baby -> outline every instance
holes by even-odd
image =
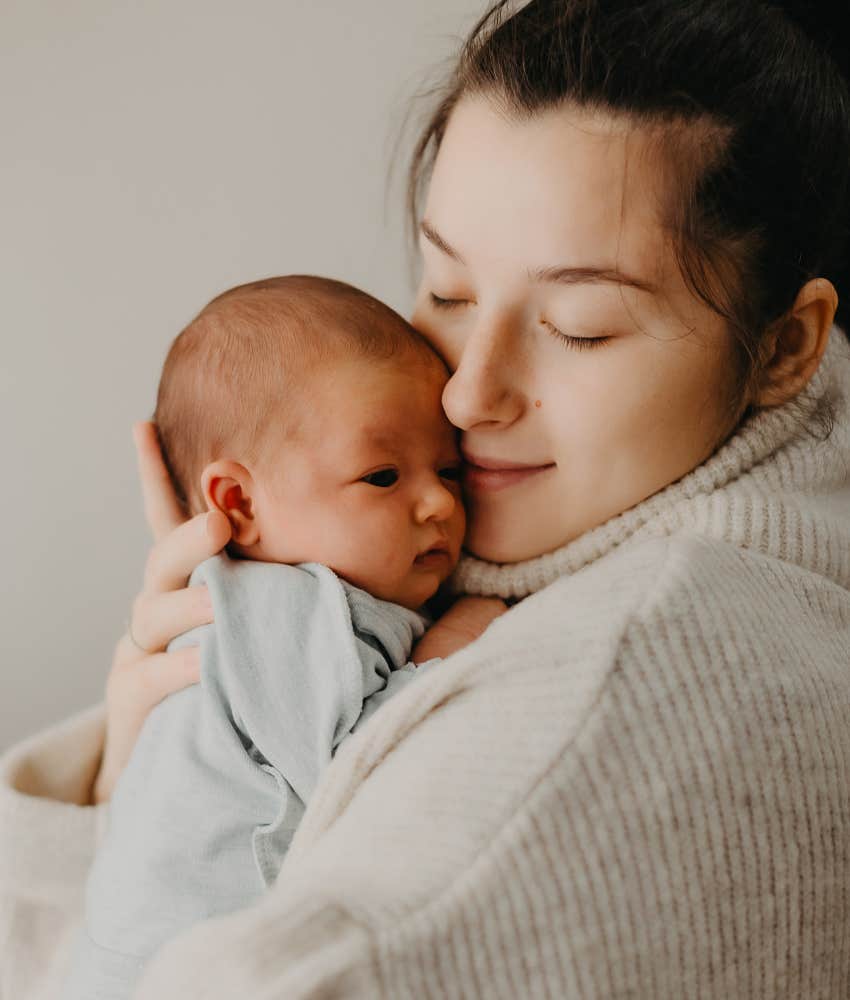
[[[233,527],[228,552],[201,564],[190,583],[208,585],[216,621],[177,638],[170,647],[201,643],[201,683],[171,696],[151,713],[111,802],[108,827],[87,886],[86,931],[80,935],[66,996],[78,1000],[115,1000],[130,996],[148,958],[173,935],[198,920],[248,905],[273,883],[306,803],[335,750],[385,699],[438,661],[410,663],[411,647],[431,622],[425,607],[458,561],[465,525],[456,434],[441,407],[446,368],[415,330],[388,307],[342,282],[293,275],[239,286],[214,299],[176,339],[164,364],[155,417],[173,484],[189,515],[217,506]]]

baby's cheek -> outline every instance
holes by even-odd
[[[385,524],[382,530],[364,536],[361,541],[358,563],[363,573],[367,573],[377,582],[389,583],[396,582],[408,573],[416,548],[406,526]]]

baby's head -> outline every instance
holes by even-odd
[[[380,598],[416,609],[432,596],[456,565],[465,527],[456,432],[443,413],[440,396],[448,376],[443,362],[405,320],[381,302],[343,282],[308,276],[286,276],[241,285],[213,299],[173,342],[163,369],[154,417],[173,484],[188,515],[218,507],[233,525],[232,555],[282,563],[321,562],[350,582]]]

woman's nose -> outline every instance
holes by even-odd
[[[439,477],[434,476],[427,484],[416,505],[416,517],[419,522],[430,520],[445,521],[453,514],[455,505],[458,501],[453,493]]]
[[[492,323],[470,332],[463,345],[454,372],[444,387],[442,399],[444,409],[450,421],[459,428],[467,430],[481,423],[509,424],[516,420],[522,410],[523,395],[520,384],[522,367],[514,339],[505,328]]]

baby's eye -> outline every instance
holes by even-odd
[[[441,469],[439,474],[442,478],[446,478],[456,482],[460,481],[462,472],[461,465],[452,466]]]
[[[398,480],[398,471],[393,468],[389,468],[380,470],[363,477],[362,481],[368,484],[384,488],[391,486]]]

